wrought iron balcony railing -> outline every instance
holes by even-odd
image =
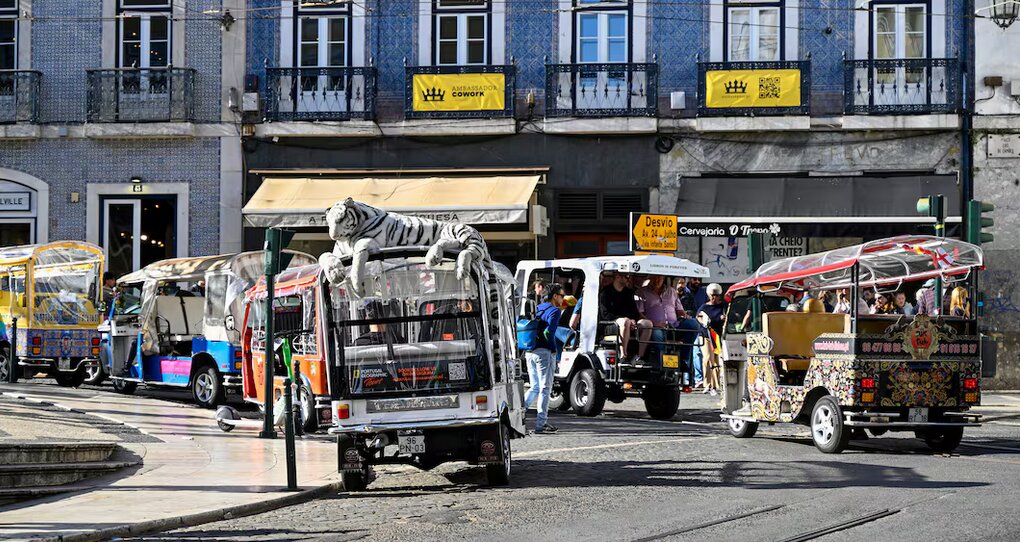
[[[38,119],[38,105],[40,90],[41,73],[37,71],[23,70],[0,70],[0,124],[25,123],[35,123]]]
[[[849,114],[909,114],[950,113],[959,111],[960,101],[960,75],[957,59],[942,59],[845,60],[844,113]]]
[[[759,116],[782,115],[810,115],[810,61],[760,61],[756,62],[698,62],[698,116]],[[721,95],[713,94],[709,101],[708,85],[720,78],[725,89]],[[749,89],[754,89],[751,94],[743,95]],[[741,71],[731,77],[730,71]]]
[[[195,69],[166,67],[162,68],[134,68],[87,70],[88,85],[87,116],[89,122],[185,122],[194,120]]]
[[[490,118],[513,117],[515,109],[516,81],[515,65],[466,65],[461,66],[406,67],[405,105],[405,117],[409,119],[420,118]],[[462,84],[457,82],[458,75],[466,76]]]
[[[267,68],[266,75],[265,108],[265,119],[271,121],[327,121],[361,119],[369,120],[374,118],[377,76],[377,70],[373,67],[306,67],[302,68]]]
[[[586,117],[637,116],[657,117],[658,109],[657,97],[658,67],[655,63],[577,63],[573,64],[547,64],[545,108],[547,117],[567,116]]]

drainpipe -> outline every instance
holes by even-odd
[[[960,61],[962,90],[961,95],[962,113],[960,139],[961,145],[961,162],[960,166],[961,186],[961,214],[963,218],[963,224],[967,225],[968,202],[972,200],[974,195],[973,182],[973,143],[972,138],[974,106],[973,95],[973,82],[974,73],[972,69],[974,58],[973,44],[975,18],[967,17],[961,46]],[[973,14],[975,9],[975,0],[965,0],[965,9],[967,14]]]

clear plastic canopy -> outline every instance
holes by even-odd
[[[980,247],[956,239],[914,235],[893,237],[829,251],[767,262],[758,269],[753,276],[731,287],[728,295],[751,288],[767,289],[810,290],[827,290],[849,287],[853,282],[853,268],[856,263],[859,267],[859,285],[863,287],[879,287],[940,277],[958,277],[983,266],[983,255]]]
[[[6,247],[0,247],[0,267],[4,267],[23,264],[31,261],[35,267],[59,266],[78,264],[95,264],[103,261],[103,254],[102,249],[91,243],[76,241],[60,241],[52,243]]]

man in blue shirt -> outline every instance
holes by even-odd
[[[554,353],[556,349],[554,341],[561,314],[564,294],[562,286],[557,284],[551,284],[545,287],[544,302],[536,308],[536,317],[542,320],[544,324],[535,349],[525,352],[525,357],[528,367],[528,374],[531,387],[525,398],[525,404],[529,407],[537,400],[536,408],[537,412],[535,434],[555,433],[558,429],[547,422],[549,401],[555,374]]]

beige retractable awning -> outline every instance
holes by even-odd
[[[462,177],[370,178],[266,178],[243,209],[246,225],[254,227],[323,227],[326,208],[348,197],[385,210],[416,216],[474,224],[527,224],[529,207],[537,185],[541,179],[540,174],[514,176]]]

